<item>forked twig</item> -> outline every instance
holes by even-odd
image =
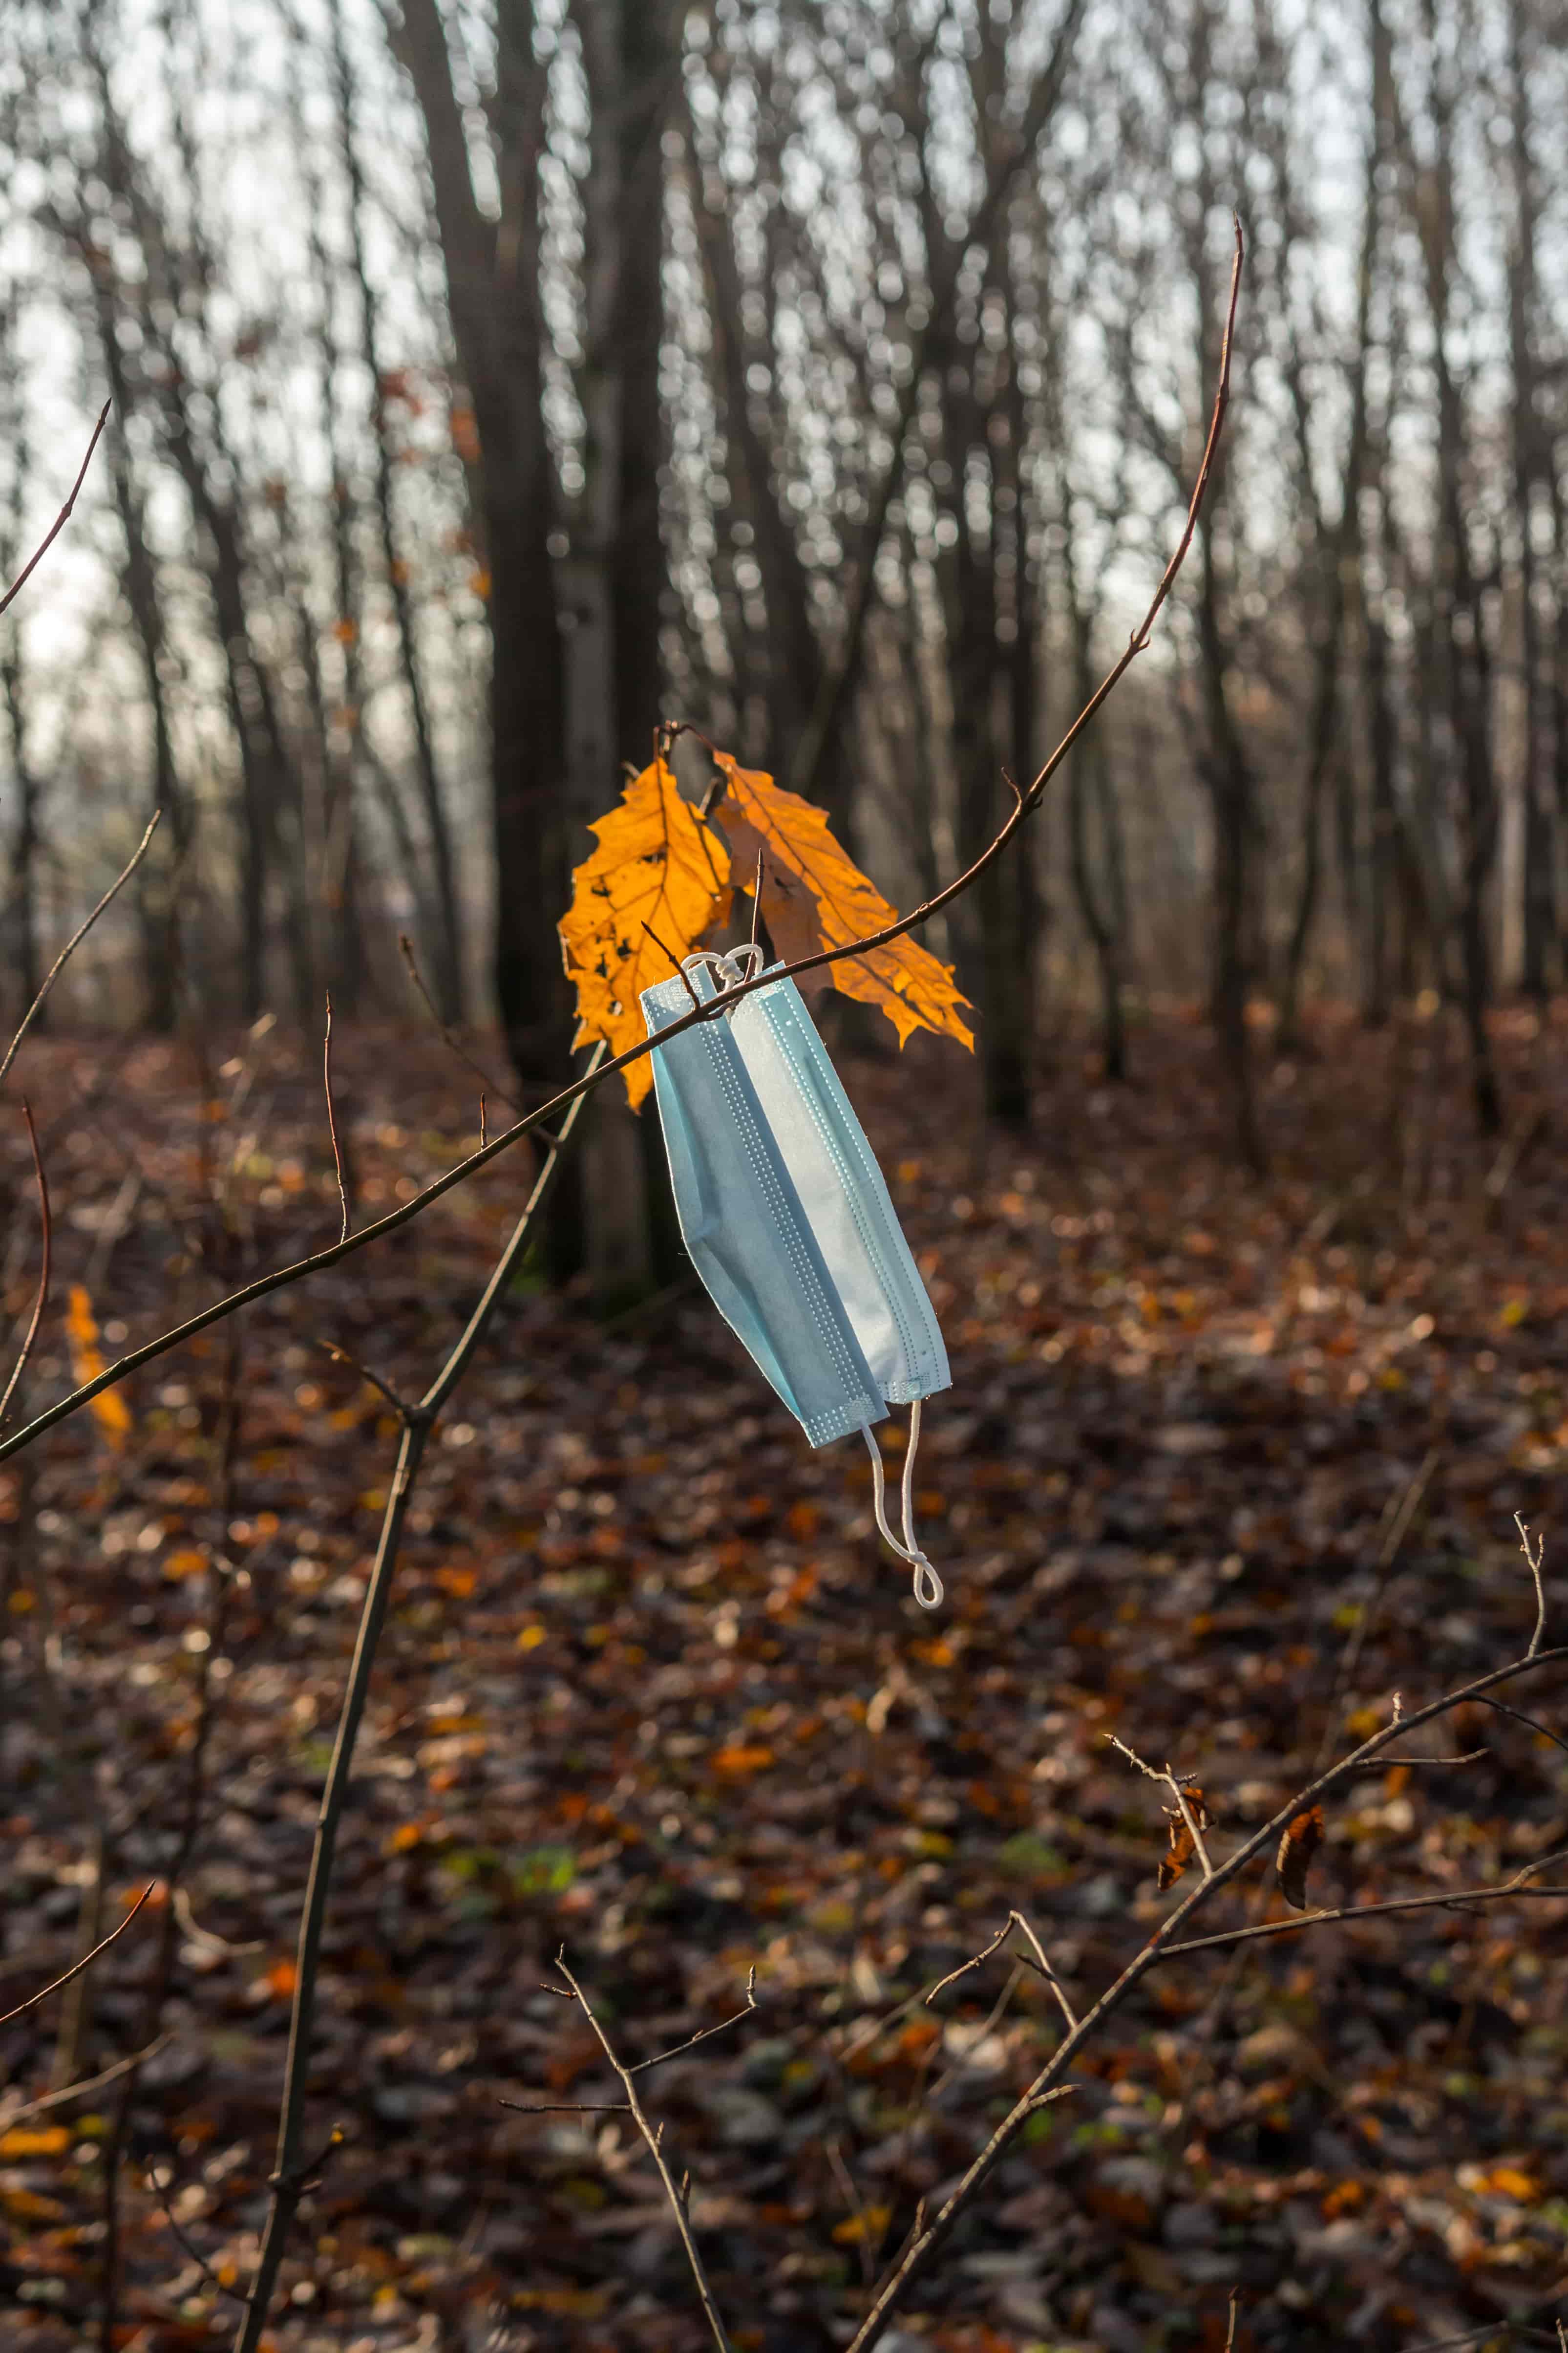
[[[52,1259],[52,1222],[48,1188],[37,1131],[29,1104],[24,1097],[21,1108],[28,1134],[39,1198],[42,1244],[42,1260],[38,1289],[30,1322],[15,1366],[0,1398],[0,1430],[4,1426],[12,1399],[32,1354],[41,1324],[50,1284]]]
[[[12,585],[0,597],[0,615],[4,614],[21,590],[71,515],[99,440],[104,429],[112,403],[107,398],[100,413],[75,481],[46,535]]]
[[[1196,1814],[1190,1803],[1184,1788],[1169,1765],[1163,1770],[1152,1767],[1115,1734],[1107,1734],[1105,1738],[1144,1776],[1169,1788],[1192,1841],[1205,1881],[1214,1877],[1214,1867],[1209,1857]],[[1188,1787],[1194,1786],[1190,1775],[1186,1779]]]
[[[0,1084],[3,1084],[20,1045],[72,955],[142,860],[163,814],[155,810],[134,852],[109,889],[62,948],[28,1008],[0,1063]]]
[[[678,2227],[701,2304],[719,2353],[731,2353],[731,2342],[720,2313],[689,2223],[688,2196],[677,2186],[662,2149],[662,2130],[655,2130],[641,2105],[635,2082],[636,2070],[626,2067],[619,2059],[584,1990],[565,1963],[563,1949],[554,1964],[566,1981],[594,2031],[608,2063],[626,2091],[626,2104],[656,2164]]]
[[[1521,1548],[1531,1575],[1537,1600],[1537,1620],[1526,1654],[1529,1658],[1535,1656],[1544,1637],[1546,1620],[1546,1603],[1543,1580],[1544,1536],[1539,1536],[1532,1542],[1530,1531],[1521,1514],[1515,1512],[1514,1520],[1520,1534]]]

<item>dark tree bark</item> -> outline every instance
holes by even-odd
[[[362,352],[372,380],[370,427],[374,463],[374,508],[384,577],[392,603],[399,667],[410,713],[418,792],[429,849],[434,891],[422,891],[416,868],[408,876],[417,903],[434,906],[430,947],[435,998],[443,1021],[454,1025],[465,1018],[464,933],[461,896],[446,802],[437,766],[406,565],[400,551],[394,491],[394,458],[389,438],[378,296],[367,266],[363,233],[366,202],[353,76],[344,35],[342,7],[335,0],[331,12],[332,75],[340,157],[347,186],[350,269],[359,309]]]
[[[5,934],[17,989],[16,1018],[34,1000],[41,982],[37,893],[37,863],[41,842],[42,783],[28,754],[26,695],[18,614],[15,610],[0,623],[0,693],[6,717],[16,801],[16,820],[10,841],[10,890]],[[9,482],[5,511],[0,520],[0,581],[13,579],[23,555],[24,499],[30,469],[30,451],[24,427],[16,420],[8,432]],[[11,391],[8,322],[0,313],[0,360],[5,371],[0,380]]]
[[[513,1063],[530,1096],[557,1082],[569,1053],[573,1018],[555,928],[567,902],[572,844],[567,780],[563,650],[550,540],[556,502],[542,414],[542,322],[539,307],[538,179],[544,124],[546,71],[534,54],[532,0],[499,12],[495,87],[486,104],[500,195],[500,218],[489,220],[476,200],[446,23],[435,0],[405,0],[394,41],[423,116],[452,332],[478,440],[477,486],[489,586],[491,806],[497,889],[494,987]]]

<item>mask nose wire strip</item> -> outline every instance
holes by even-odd
[[[901,1487],[903,1542],[895,1535],[887,1519],[884,1474],[879,1448],[870,1427],[862,1426],[873,1468],[874,1510],[879,1531],[895,1555],[909,1564],[913,1571],[913,1593],[918,1604],[928,1610],[939,1608],[944,1598],[944,1587],[932,1564],[918,1545],[913,1525],[913,1482],[921,1425],[921,1399],[911,1404],[910,1425]]]

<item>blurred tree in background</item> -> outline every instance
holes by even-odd
[[[1121,642],[1173,536],[1206,413],[1234,206],[1252,252],[1235,422],[1172,633],[1094,734],[1028,843],[936,936],[977,1002],[988,1108],[1023,1126],[1053,1009],[1097,1004],[1107,1073],[1135,1072],[1137,1008],[1161,994],[1209,1002],[1245,1158],[1267,1153],[1250,1065],[1262,1008],[1290,1039],[1314,994],[1356,1000],[1372,1024],[1427,989],[1464,1024],[1478,1119],[1500,1119],[1485,1015],[1499,988],[1563,986],[1568,757],[1568,176],[1553,144],[1568,67],[1541,0],[14,0],[0,31],[0,554],[26,544],[70,480],[89,407],[112,396],[110,439],[52,586],[0,622],[0,990],[19,1011],[57,908],[84,900],[159,803],[169,815],[132,907],[77,962],[58,1011],[173,1028],[188,995],[216,1015],[402,1005],[395,934],[408,930],[443,1019],[500,1018],[523,1092],[558,1078],[571,1033],[555,933],[572,866],[661,714],[688,716],[816,801],[903,905],[958,871]],[[589,1189],[624,1201],[629,1150],[606,1115]]]

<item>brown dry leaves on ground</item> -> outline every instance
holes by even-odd
[[[626,2119],[501,2109],[614,2095],[584,2021],[538,1987],[562,1941],[625,2055],[640,2058],[732,2011],[754,1962],[759,2014],[645,2081],[682,2167],[716,2286],[746,2353],[826,2353],[863,2303],[865,2275],[968,2157],[1058,2032],[1047,1990],[994,1960],[925,2008],[898,2008],[1025,1909],[1077,1999],[1097,1991],[1161,1917],[1162,1793],[1109,1751],[1108,1730],[1201,1782],[1218,1851],[1283,1800],[1320,1750],[1521,1648],[1533,1610],[1510,1515],[1544,1525],[1551,1591],[1568,1424],[1568,1226],[1556,1151],[1540,1145],[1488,1196],[1495,1155],[1467,1141],[1459,1050],[1436,1020],[1368,1041],[1342,1028],[1267,1081],[1278,1175],[1249,1191],[1228,1158],[1202,1033],[1172,1018],[1137,1040],[1145,1088],[1103,1091],[1065,1045],[1030,1146],[977,1134],[970,1060],[933,1040],[848,1073],[945,1323],[955,1388],[930,1409],[919,1509],[950,1603],[933,1624],[873,1535],[864,1450],[807,1451],[694,1285],[608,1327],[530,1290],[516,1295],[432,1452],[378,1672],[329,1929],[311,2131],[348,2127],[303,2215],[274,2333],[279,2348],[686,2348],[702,2342],[673,2228]],[[142,2072],[123,2194],[123,2345],[153,2353],[215,2341],[233,2318],[193,2256],[243,2284],[265,2206],[300,1899],[329,1742],[395,1443],[384,1404],[317,1344],[332,1338],[411,1393],[445,1351],[522,1195],[520,1153],[395,1239],[141,1376],[122,1445],[83,1414],[1,1477],[4,2011],[72,1957],[92,1790],[111,1838],[108,1911],[167,1861],[204,1659],[222,1699],[164,2046]],[[916,2291],[895,2348],[1219,2348],[1239,2282],[1242,2347],[1395,2351],[1543,2295],[1568,2268],[1568,1923],[1555,1905],[1317,1930],[1155,1975]],[[79,1282],[109,1349],[336,1230],[336,1191],[310,1050],[272,1038],[199,1084],[184,1049],[48,1043],[30,1068],[57,1198],[57,1308]],[[1517,1724],[1479,1713],[1437,1746],[1486,1750],[1479,1765],[1373,1775],[1328,1809],[1311,1900],[1368,1899],[1500,1878],[1568,1839],[1565,1757]],[[107,2095],[5,2127],[48,2084],[59,2002],[0,2031],[0,2291],[14,2341],[49,2353],[92,2339]],[[471,1143],[463,1076],[434,1049],[345,1034],[338,1050],[339,1120],[363,1216]],[[130,2049],[160,1926],[149,1917],[102,1966],[73,2064],[86,2074]],[[1561,1038],[1516,1017],[1500,1039],[1517,1119],[1564,1120]],[[0,1281],[15,1314],[37,1281],[25,1137],[0,1136]],[[216,1659],[202,1651],[218,1554],[243,1570]],[[1263,1873],[1210,1926],[1286,1907]],[[1436,1458],[1387,1574],[1376,1571],[1427,1456]],[[68,1376],[58,1313],[34,1398]],[[224,1504],[226,1397],[238,1408]]]

